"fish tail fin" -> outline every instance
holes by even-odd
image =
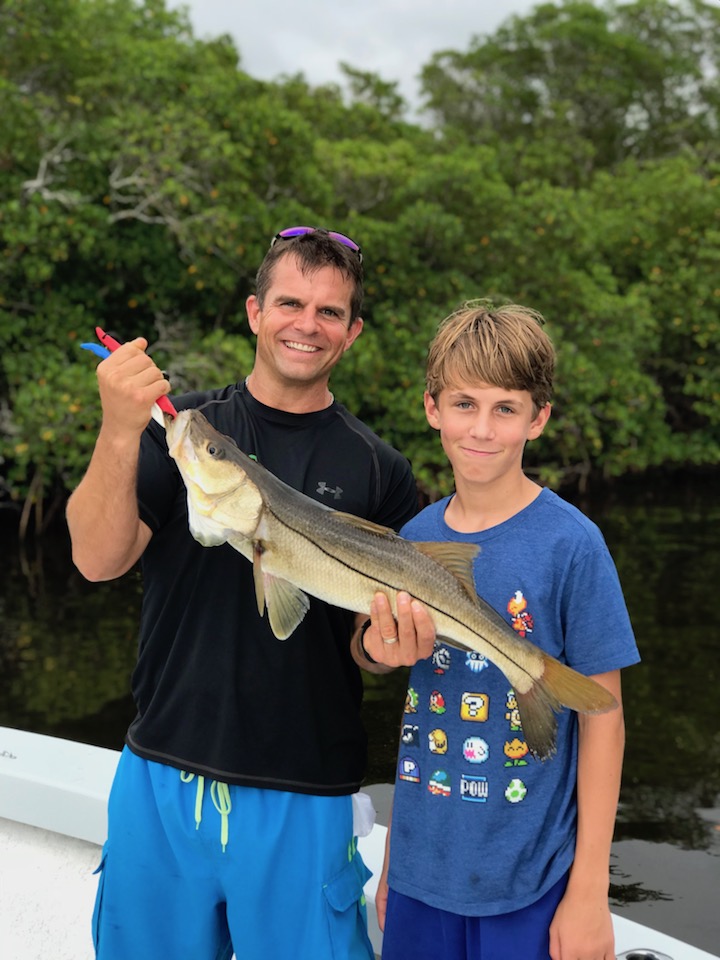
[[[603,686],[549,656],[543,654],[543,674],[524,694],[515,690],[525,740],[532,754],[538,759],[543,760],[553,755],[556,751],[557,720],[554,713],[563,707],[590,714],[606,712],[617,706],[616,698]]]

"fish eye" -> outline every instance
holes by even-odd
[[[207,445],[206,449],[209,456],[218,459],[223,459],[225,455],[223,448],[210,441]]]

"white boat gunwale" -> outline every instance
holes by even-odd
[[[58,960],[92,960],[89,928],[96,885],[94,874],[107,831],[107,801],[119,755],[118,751],[0,726],[0,886],[5,894],[0,900],[0,930],[5,941],[3,956],[10,960],[28,960],[51,953]],[[618,960],[720,960],[717,956],[613,913]],[[375,913],[375,894],[384,854],[386,828],[377,823],[368,837],[359,839],[360,852],[373,875],[365,886],[370,936],[378,955],[382,940]],[[27,882],[20,882],[21,873]]]

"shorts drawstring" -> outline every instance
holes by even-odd
[[[213,780],[210,789],[210,793],[212,801],[221,818],[221,835],[220,842],[224,853],[229,840],[229,815],[232,809],[229,786],[224,782]],[[194,813],[196,829],[199,829],[202,819],[202,806],[204,794],[205,776],[197,775],[197,786]],[[180,771],[180,780],[185,783],[189,783],[196,777],[195,773]]]
[[[214,805],[221,817],[221,843],[224,853],[229,839],[229,817],[232,807],[228,783],[213,780],[211,784],[211,797]]]

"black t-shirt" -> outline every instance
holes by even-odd
[[[366,735],[361,722],[362,679],[349,651],[354,615],[313,598],[304,620],[287,640],[279,641],[258,613],[250,562],[228,545],[205,548],[189,533],[185,486],[168,452],[163,430],[153,423],[143,436],[138,481],[140,516],[154,533],[142,559],[144,590],[138,658],[131,685],[138,711],[125,742],[137,755],[230,783],[324,795],[355,793],[363,779],[366,763]],[[337,403],[315,414],[291,414],[264,406],[241,384],[217,391],[178,398],[176,408],[199,407],[212,424],[288,484],[327,505],[398,530],[417,511],[417,494],[409,462]]]

